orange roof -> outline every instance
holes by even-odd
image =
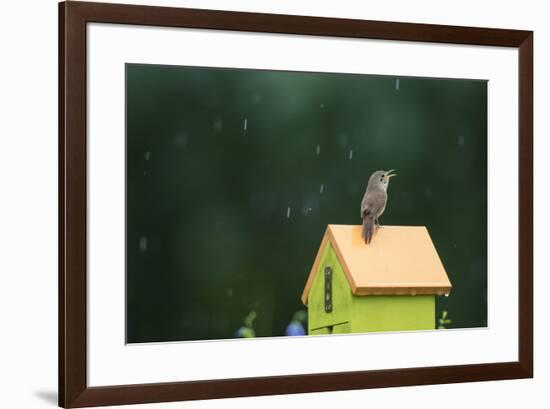
[[[325,247],[329,240],[336,253],[353,293],[357,295],[409,295],[422,294],[439,295],[448,294],[452,286],[427,230],[425,226],[382,226],[375,234],[371,243],[367,245],[361,237],[362,226],[340,225],[328,225],[302,295],[302,302],[307,305],[307,299]]]

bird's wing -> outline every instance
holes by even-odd
[[[382,190],[377,189],[367,191],[362,201],[361,209],[362,217],[366,216],[370,218],[377,217],[384,207],[386,200],[386,193]]]
[[[360,212],[361,218],[364,218],[365,214],[365,211],[367,207],[367,201],[368,191],[366,191],[361,202]]]

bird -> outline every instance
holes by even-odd
[[[387,190],[389,183],[391,177],[396,176],[393,169],[387,171],[381,170],[377,170],[370,176],[366,190],[362,200],[360,209],[363,222],[362,237],[367,245],[369,244],[373,238],[375,225],[380,228],[379,218],[383,213],[385,209],[387,201]]]

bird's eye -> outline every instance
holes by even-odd
[[[381,176],[380,181],[383,182],[384,180],[383,176],[382,178]]]

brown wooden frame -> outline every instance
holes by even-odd
[[[529,31],[386,22],[280,15],[81,2],[59,3],[59,405],[63,407],[78,407],[277,394],[283,394],[476,381],[528,378],[533,377],[533,33]],[[519,360],[515,362],[298,375],[98,387],[88,387],[86,373],[87,364],[86,345],[87,318],[86,311],[86,214],[86,137],[86,25],[90,22],[232,30],[243,31],[413,41],[510,47],[519,48],[519,238],[519,290]]]

